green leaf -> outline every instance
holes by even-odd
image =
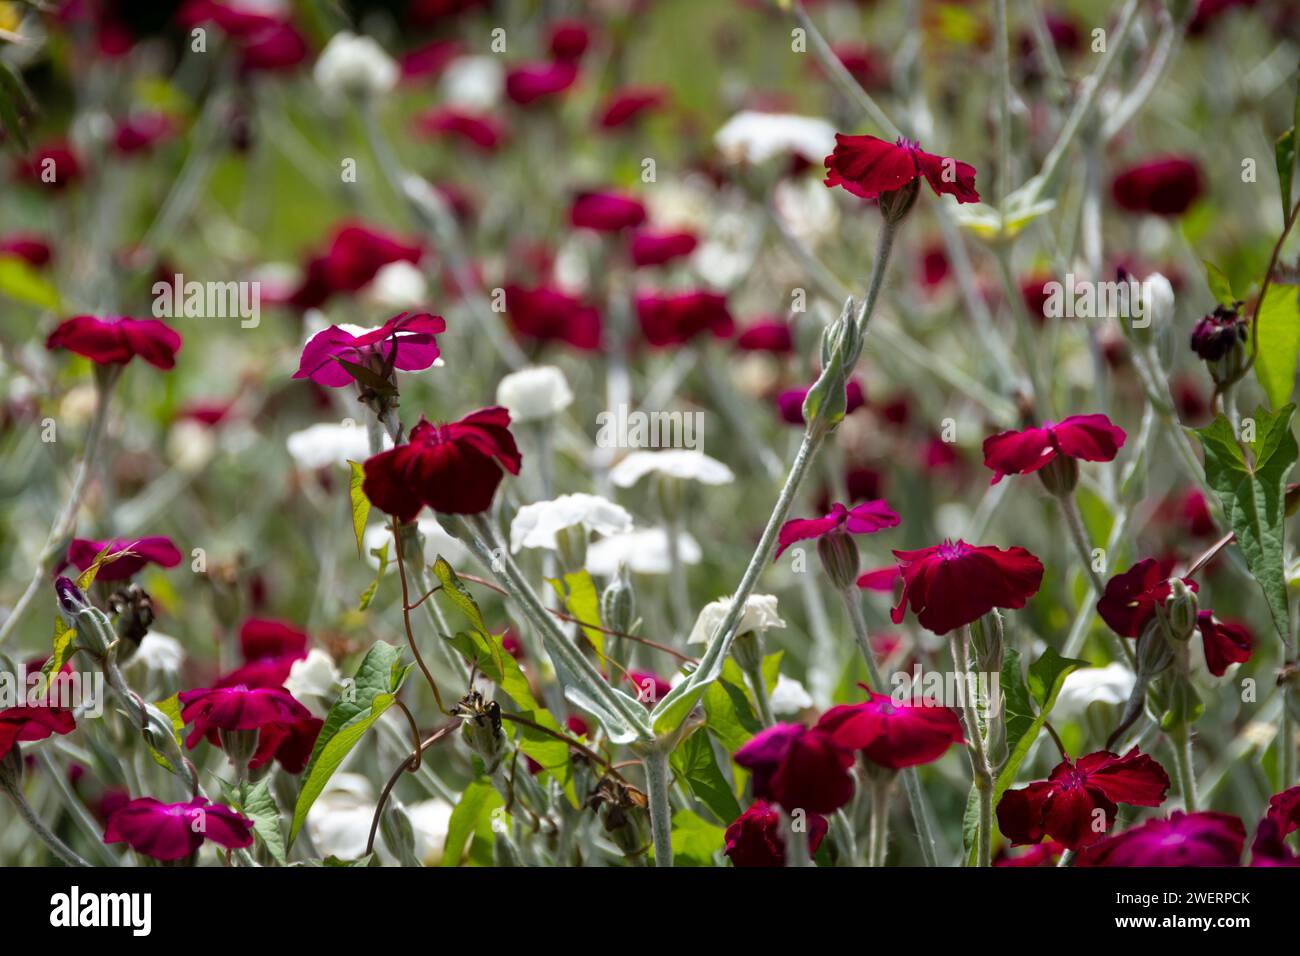
[[[695,797],[724,825],[740,817],[741,809],[716,761],[708,733],[694,732],[679,744],[671,754],[670,761],[673,770],[687,785]]]
[[[1206,260],[1204,261],[1207,283],[1217,302],[1221,304],[1230,305],[1237,301],[1234,295],[1227,275],[1215,265]]]
[[[0,126],[20,151],[25,152],[30,148],[23,117],[33,111],[34,104],[20,75],[5,61],[0,58]]]
[[[550,579],[550,583],[557,596],[572,617],[576,618],[585,636],[597,650],[601,667],[605,667],[604,646],[604,634],[600,629],[599,595],[594,581],[588,571],[564,574],[562,579]]]
[[[1253,460],[1248,462],[1227,419],[1220,414],[1210,425],[1197,431],[1204,449],[1206,478],[1217,494],[1250,571],[1263,590],[1277,633],[1285,640],[1288,633],[1288,606],[1283,563],[1286,479],[1300,452],[1290,426],[1295,406],[1288,404],[1271,413],[1259,406],[1254,413],[1255,439],[1251,446]]]
[[[359,598],[358,605],[358,610],[363,611],[367,609],[371,603],[388,565],[388,553],[390,542],[386,540],[380,548],[371,549],[371,553],[378,559],[379,565],[375,578]]]
[[[1255,365],[1256,375],[1267,396],[1270,405],[1275,409],[1283,406],[1290,398],[1294,387],[1298,360],[1300,356],[1300,287],[1293,285],[1271,284],[1257,308],[1257,325],[1258,347]]]
[[[449,563],[439,555],[433,566],[433,571],[442,586],[442,591],[470,622],[477,633],[483,636],[489,635],[489,631],[476,601]]]
[[[362,542],[371,505],[362,488],[365,476],[363,466],[359,463],[349,459],[347,463],[350,469],[349,490],[353,528],[357,547],[357,554],[360,558],[363,554],[363,547]]]
[[[380,397],[390,397],[398,394],[396,387],[385,377],[369,367],[348,361],[334,355],[335,360],[359,383]]]
[[[12,299],[49,311],[60,311],[61,301],[57,289],[26,261],[15,256],[0,255],[0,293]]]
[[[239,797],[239,808],[244,815],[252,821],[255,834],[278,864],[284,866],[287,862],[287,850],[281,826],[279,809],[269,789],[269,779],[264,779],[252,787],[246,782],[241,785]]]
[[[703,701],[706,718],[705,725],[729,753],[734,753],[754,736],[761,728],[761,724],[756,717],[739,668],[729,657],[722,676],[707,688]]]
[[[450,817],[447,836],[440,864],[444,867],[458,867],[469,843],[477,835],[484,838],[490,848],[492,842],[491,815],[496,808],[503,806],[504,801],[494,787],[487,780],[475,780],[463,792]]]
[[[1275,159],[1279,180],[1283,222],[1286,222],[1290,215],[1292,183],[1296,157],[1296,128],[1292,127],[1282,134],[1275,142]]]
[[[294,813],[289,839],[291,846],[301,828],[311,807],[343,760],[368,729],[392,704],[412,665],[401,666],[401,649],[377,640],[363,659],[352,683],[345,687],[327,715],[302,778],[302,782]]]
[[[50,691],[52,675],[60,671],[68,659],[77,633],[75,628],[64,624],[61,618],[56,616],[54,622],[51,655],[42,668],[42,681],[46,695]]]
[[[178,745],[182,744],[185,723],[181,715],[181,707],[178,693],[158,702],[154,706],[170,719],[176,740]]]
[[[716,866],[717,854],[723,849],[725,840],[725,828],[711,824],[689,810],[680,810],[673,814],[672,820],[671,841],[674,865],[688,867],[707,867]]]

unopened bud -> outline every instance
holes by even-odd
[[[995,609],[973,622],[971,626],[971,636],[978,666],[981,671],[992,674],[1000,673],[1003,659],[1004,641],[1004,631],[1000,613]]]
[[[0,787],[11,790],[16,790],[21,784],[23,773],[23,760],[19,743],[15,741],[11,748],[0,760]]]
[[[1136,655],[1139,681],[1144,684],[1165,671],[1172,664],[1174,657],[1173,650],[1166,635],[1166,629],[1160,621],[1153,619],[1146,627],[1137,640]]]
[[[1203,712],[1204,706],[1198,694],[1187,676],[1176,669],[1161,679],[1161,689],[1165,709],[1161,719],[1161,728],[1167,731],[1193,724]]]
[[[629,633],[634,622],[636,614],[636,598],[629,571],[625,563],[620,563],[617,574],[606,587],[601,596],[601,619],[608,628],[623,633]]]
[[[472,691],[456,704],[453,713],[463,720],[462,735],[469,749],[482,760],[487,773],[493,772],[500,763],[505,749],[505,738],[501,728],[500,706],[494,701],[486,701],[478,691]]]
[[[586,529],[580,524],[567,526],[558,530],[556,534],[557,549],[559,562],[564,571],[568,573],[577,573],[585,568],[588,542]]]
[[[761,667],[763,651],[761,636],[757,631],[747,631],[736,635],[732,643],[731,652],[736,661],[746,673],[752,673]]]
[[[918,197],[920,185],[920,177],[916,177],[900,189],[883,192],[879,198],[879,205],[881,213],[887,223],[895,225],[902,221],[911,210]]]
[[[817,552],[823,566],[834,587],[839,590],[852,592],[856,600],[856,581],[860,565],[858,549],[851,536],[837,527],[817,540]]]
[[[1077,462],[1074,458],[1059,453],[1045,466],[1037,471],[1039,479],[1049,492],[1055,496],[1062,497],[1070,495],[1077,485],[1079,474]]]
[[[254,728],[246,730],[220,730],[219,735],[222,749],[230,762],[241,774],[246,771],[249,763],[256,753],[260,737],[260,729]]]
[[[1196,594],[1180,579],[1171,580],[1171,591],[1164,607],[1171,638],[1182,641],[1189,640],[1195,630],[1198,612],[1198,604]]]

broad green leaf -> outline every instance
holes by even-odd
[[[1286,482],[1300,449],[1291,431],[1291,420],[1296,406],[1287,404],[1274,413],[1258,407],[1253,416],[1255,439],[1251,446],[1252,460],[1248,462],[1229,421],[1220,414],[1210,425],[1196,431],[1204,448],[1206,478],[1217,494],[1250,571],[1263,590],[1277,633],[1285,640],[1288,634],[1289,618],[1283,562]]]
[[[696,798],[723,824],[728,824],[740,816],[741,811],[738,803],[716,761],[708,733],[697,732],[691,734],[676,747],[670,757],[671,768],[687,785]]]
[[[442,591],[465,616],[479,635],[487,636],[489,631],[476,601],[449,563],[439,555],[433,566],[433,572],[440,582]]]
[[[379,564],[375,578],[359,598],[358,605],[358,610],[363,611],[367,609],[372,601],[379,585],[384,575],[389,562],[388,555],[390,542],[386,540],[380,548],[371,549],[371,553],[378,559]]]
[[[1275,159],[1279,182],[1283,221],[1288,220],[1290,213],[1292,184],[1296,158],[1296,128],[1292,127],[1283,133],[1275,142]]]
[[[480,779],[473,782],[465,789],[451,815],[440,865],[444,867],[454,867],[459,866],[469,843],[477,835],[485,837],[490,848],[492,839],[491,816],[493,811],[504,804],[503,799],[488,781]]]
[[[242,784],[239,796],[239,808],[244,815],[252,821],[255,834],[276,862],[283,866],[287,863],[286,847],[280,820],[280,811],[269,789],[269,779],[264,779],[252,787],[246,782]]]
[[[363,466],[359,463],[349,459],[347,463],[350,469],[349,490],[352,520],[358,558],[363,555],[363,548],[362,544],[371,505],[362,488],[365,476]]]
[[[1206,260],[1204,264],[1206,271],[1206,277],[1209,288],[1218,303],[1226,305],[1232,305],[1236,300],[1227,275],[1215,265]]]
[[[576,573],[565,573],[561,579],[551,579],[550,583],[557,596],[572,617],[576,618],[584,634],[597,651],[601,667],[605,667],[604,646],[604,634],[600,629],[599,594],[590,573],[584,570]]]
[[[734,753],[761,729],[761,724],[756,717],[737,665],[729,658],[721,678],[709,686],[704,694],[705,726],[719,741],[729,753]]]
[[[725,828],[711,824],[689,810],[678,810],[672,817],[671,841],[674,865],[688,867],[708,867],[717,865],[717,854],[723,849],[725,841]]]
[[[410,665],[401,666],[401,649],[377,640],[363,659],[352,683],[346,685],[327,715],[302,778],[302,782],[294,813],[289,839],[291,846],[301,828],[311,807],[343,760],[368,729],[392,704],[410,669]]]
[[[57,311],[61,308],[58,290],[36,270],[24,260],[15,256],[0,255],[0,293],[11,299],[49,311]]]
[[[1270,406],[1280,408],[1290,400],[1294,386],[1298,359],[1300,359],[1300,286],[1293,285],[1271,284],[1258,308],[1257,328],[1258,350],[1254,367],[1257,377],[1267,396]]]

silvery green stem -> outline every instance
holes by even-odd
[[[799,25],[806,33],[811,42],[811,50],[819,64],[849,98],[889,137],[897,137],[902,134],[875,101],[854,78],[834,52],[825,38],[804,9],[800,0],[793,0],[792,6],[795,17]]]
[[[993,25],[995,52],[998,72],[999,104],[998,139],[999,158],[998,175],[998,196],[1002,201],[1011,190],[1011,152],[1010,137],[1011,115],[1011,79],[1009,46],[1007,32],[1007,19],[1006,0],[994,0],[994,21]]]
[[[1157,8],[1156,17],[1161,26],[1161,33],[1143,74],[1115,108],[1109,111],[1102,127],[1102,136],[1107,142],[1118,135],[1137,113],[1163,77],[1186,33],[1186,21],[1190,19],[1196,6],[1188,3],[1186,14],[1177,23],[1165,7]]]
[[[808,831],[798,832],[794,829],[793,820],[788,813],[782,811],[781,816],[784,839],[785,865],[792,868],[809,867],[814,865],[809,852]],[[805,827],[807,821],[805,816]]]
[[[961,704],[974,783],[979,799],[979,815],[977,845],[977,865],[983,867],[991,866],[993,773],[988,761],[983,734],[975,703],[969,690],[975,684],[970,678],[969,644],[971,639],[969,624],[949,633],[958,686],[961,690]]]
[[[1198,804],[1190,728],[1186,723],[1180,723],[1176,728],[1168,733],[1173,757],[1174,774],[1179,793],[1183,801],[1185,812],[1192,813],[1198,809]]]
[[[102,841],[103,834],[100,825],[70,787],[67,775],[56,763],[48,751],[43,749],[38,754],[38,760],[48,776],[54,783],[69,811],[79,826],[89,838],[90,845],[94,847],[96,857],[100,860],[102,865],[114,866],[118,864],[118,860]]]
[[[891,783],[888,779],[871,780],[871,805],[870,828],[868,846],[868,865],[872,867],[884,867],[887,857],[889,825],[889,814]]]
[[[675,516],[666,521],[665,528],[669,565],[669,595],[674,627],[679,632],[683,639],[690,634],[693,626],[693,616],[691,611],[684,565],[681,554],[680,538],[682,533],[680,517]]]
[[[671,843],[672,815],[669,788],[671,777],[668,748],[661,741],[644,749],[642,756],[646,774],[648,806],[650,816],[656,867],[669,867],[673,866],[673,852]]]
[[[1290,696],[1292,692],[1290,684],[1286,683],[1281,687],[1282,697],[1281,714],[1278,733],[1279,753],[1279,789],[1284,789],[1293,785],[1296,779],[1296,759],[1295,726],[1291,713],[1291,703]]]
[[[18,787],[11,784],[8,780],[0,778],[0,786],[13,804],[21,817],[33,832],[57,858],[69,866],[78,867],[90,867],[89,863],[67,846],[57,835],[52,832],[30,805]]]
[[[1099,574],[1093,567],[1092,548],[1073,492],[1057,496],[1061,515],[1073,543],[1095,592],[1099,594],[1104,590],[1104,583]]]
[[[751,666],[746,666],[744,670],[753,692],[759,719],[764,727],[772,727],[776,722],[773,714],[765,680],[762,670],[761,653],[758,660],[753,662]]]
[[[1000,245],[994,250],[1000,278],[1016,324],[1018,347],[1029,378],[1035,407],[1041,417],[1046,417],[1050,414],[1051,402],[1050,392],[1043,379],[1030,318],[1012,272],[1009,260],[1009,251],[1006,245]]]

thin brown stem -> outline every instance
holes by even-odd
[[[408,584],[403,554],[403,548],[397,519],[393,516],[391,526],[394,540],[403,598],[403,622],[408,642],[418,666],[431,688],[440,712],[446,715],[450,715],[442,700],[439,688],[431,672],[424,661],[414,636],[410,620],[410,606]]]
[[[394,787],[404,772],[414,772],[421,764],[423,752],[460,726],[460,721],[454,721],[445,725],[416,747],[391,774],[380,795],[370,829],[365,854],[368,855],[373,852],[374,844],[383,810]]]

